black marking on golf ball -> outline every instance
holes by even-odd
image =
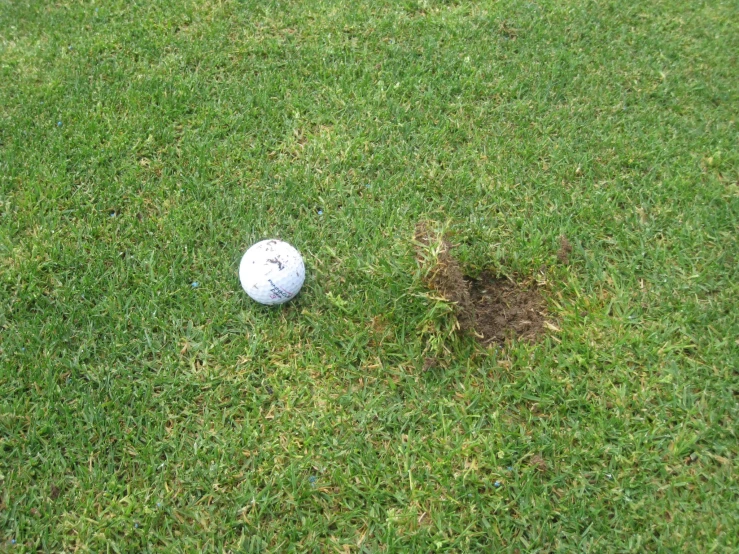
[[[279,298],[284,298],[288,299],[292,297],[293,294],[283,290],[276,285],[274,283],[270,278],[268,281],[272,286],[270,291],[274,297]]]
[[[281,272],[284,268],[284,264],[276,257],[272,259],[268,259],[267,262],[275,264],[279,265],[278,266],[278,268]]]

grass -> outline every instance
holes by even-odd
[[[0,2],[0,551],[231,552],[735,552],[739,545],[738,437],[739,338],[739,170],[738,93],[739,9],[735,2],[626,1],[279,1],[41,2]],[[534,276],[542,283],[552,320],[559,329],[535,345],[515,342],[483,352],[470,338],[447,337],[449,311],[424,288],[413,250],[413,228],[421,220],[447,222],[465,271]],[[298,300],[275,310],[254,305],[240,289],[236,272],[242,251],[265,236],[287,239],[302,251],[309,271]],[[560,234],[574,245],[568,265],[556,259]],[[429,348],[445,353],[437,366],[423,371]]]

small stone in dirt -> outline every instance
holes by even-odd
[[[685,458],[685,465],[689,465],[693,464],[698,461],[698,454],[694,452],[689,455],[689,456]]]

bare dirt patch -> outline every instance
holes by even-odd
[[[484,272],[476,278],[465,276],[458,262],[451,254],[451,245],[446,239],[442,239],[436,258],[436,262],[427,275],[426,282],[429,288],[438,292],[448,301],[455,305],[455,311],[461,332],[471,332],[481,344],[503,343],[506,339],[515,338],[534,342],[546,329],[545,304],[535,284],[515,281],[509,278],[498,276],[488,271]],[[426,225],[418,225],[415,240],[421,245],[428,247],[435,242]]]
[[[536,468],[540,472],[546,472],[548,468],[547,463],[541,455],[537,454],[528,460],[529,466]]]
[[[565,265],[569,263],[569,258],[572,251],[572,247],[569,241],[565,235],[561,235],[559,239],[560,246],[558,251],[557,256],[560,262]]]
[[[507,338],[515,338],[533,341],[545,330],[544,301],[535,286],[519,283],[505,277],[497,277],[489,272],[485,272],[476,279],[470,279],[470,293],[476,317],[475,330],[483,344],[503,343]]]
[[[472,303],[469,286],[458,263],[451,255],[451,245],[446,239],[442,239],[441,247],[436,258],[436,262],[427,276],[426,282],[430,289],[437,291],[448,301],[456,305],[456,315],[462,330],[475,329],[475,309]],[[432,234],[425,225],[421,224],[416,228],[415,240],[425,247],[430,247],[434,239]]]

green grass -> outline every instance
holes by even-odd
[[[735,1],[622,0],[382,1],[7,1],[0,4],[0,551],[179,552],[737,552],[738,539],[739,299],[739,7]],[[470,338],[446,339],[439,366],[424,372],[424,360],[450,317],[424,289],[413,251],[413,227],[422,220],[449,222],[458,257],[471,275],[487,267],[508,275],[535,276],[542,281],[552,319],[561,330],[535,345],[516,343],[485,353]],[[243,250],[264,237],[281,237],[302,250],[309,271],[298,300],[279,308],[259,307],[240,290],[236,269]],[[569,265],[557,261],[558,236],[565,234],[574,246]]]

